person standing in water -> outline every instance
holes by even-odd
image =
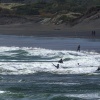
[[[80,52],[80,45],[78,45],[77,50],[78,51]]]

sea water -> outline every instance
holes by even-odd
[[[100,65],[100,40],[98,39],[90,39],[58,37],[45,37],[15,36],[7,35],[5,36],[1,35],[0,38],[0,100],[100,100],[100,72],[97,70]],[[63,59],[63,63],[59,63],[59,69],[57,69],[54,65],[58,65],[58,61],[62,58]],[[79,44],[81,45],[81,51],[79,52],[76,51]]]

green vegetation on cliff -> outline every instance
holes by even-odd
[[[38,1],[31,4],[30,3],[26,4],[20,4],[16,3],[18,4],[13,3],[7,4],[2,4],[1,2],[0,6],[1,8],[10,9],[8,10],[12,10],[15,12],[13,13],[24,15],[39,15],[44,13],[48,14],[49,13],[53,14],[58,13],[56,14],[61,13],[59,14],[64,13],[73,12],[84,13],[90,8],[94,6],[99,6],[100,4],[100,0],[51,0],[48,2],[45,1],[47,0],[36,0]]]
[[[54,19],[52,18],[56,17],[56,21],[65,22],[72,22],[74,20],[79,18],[83,15],[87,13],[87,14],[92,12],[92,11],[96,9],[96,10],[100,10],[100,0],[51,0],[47,2],[44,0],[37,0],[37,2],[25,4],[12,4],[14,3],[6,4],[2,4],[1,2],[0,7],[0,15],[11,16],[11,15],[16,16],[34,16],[36,15],[42,18],[49,18]]]

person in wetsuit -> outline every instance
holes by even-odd
[[[63,63],[62,57],[58,62],[59,63]]]
[[[78,51],[80,52],[80,45],[78,45],[77,50]]]
[[[53,67],[54,66],[58,69],[59,68],[59,64],[55,65],[53,63]]]

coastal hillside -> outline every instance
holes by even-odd
[[[56,24],[54,25],[64,24],[68,26],[72,26],[79,25],[81,23],[85,25],[86,24],[92,23],[99,22],[100,18],[100,0],[38,0],[40,1],[36,0],[38,1],[31,3],[24,4],[26,3],[0,3],[0,25],[10,24],[25,23],[29,23],[27,22],[33,23],[33,22],[37,23],[46,24]]]

